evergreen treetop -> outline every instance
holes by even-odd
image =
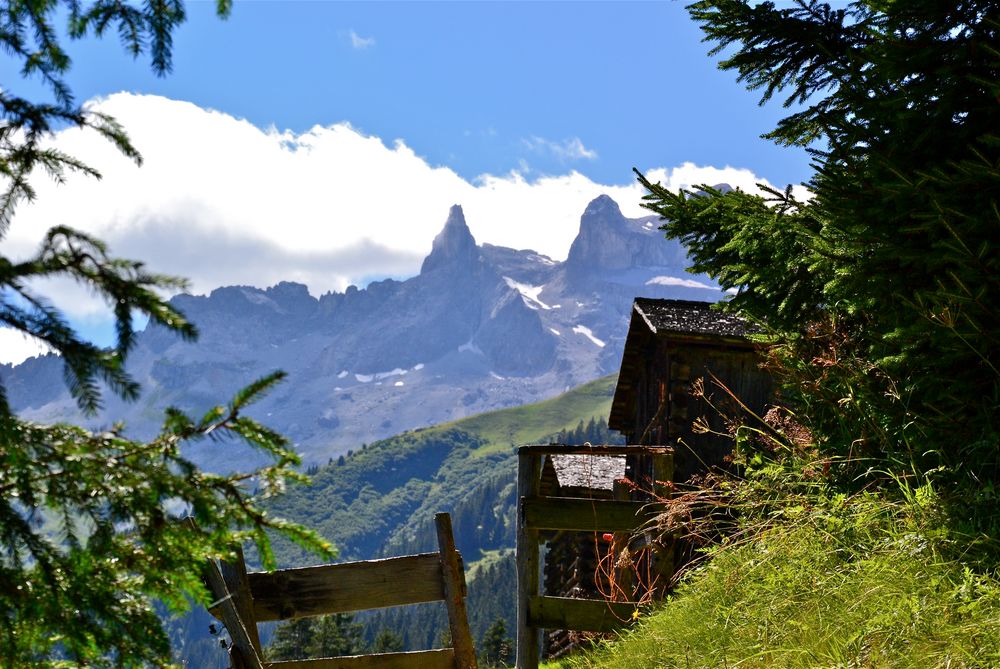
[[[245,408],[281,380],[279,372],[252,383],[229,401],[194,419],[169,408],[160,435],[146,443],[124,438],[121,425],[100,434],[70,425],[40,425],[13,414],[0,380],[0,621],[0,667],[128,667],[169,665],[172,649],[153,604],[160,600],[176,612],[208,598],[200,577],[207,560],[230,556],[245,541],[253,540],[265,565],[273,564],[267,529],[275,530],[308,547],[329,555],[332,548],[315,534],[267,513],[260,500],[281,491],[287,481],[303,478],[292,469],[300,461],[285,438],[244,415]],[[49,230],[35,256],[16,262],[0,254],[0,324],[41,340],[62,357],[68,386],[82,411],[95,413],[106,391],[131,401],[139,394],[138,385],[124,366],[135,339],[134,316],[148,317],[150,323],[192,340],[197,330],[159,294],[185,285],[181,279],[149,273],[141,262],[116,258],[101,241],[62,225]],[[116,120],[77,104],[63,78],[71,63],[59,40],[116,31],[129,54],[148,53],[154,73],[165,74],[171,68],[171,33],[184,19],[184,2],[173,0],[138,4],[121,0],[9,0],[0,7],[0,46],[21,65],[21,76],[42,78],[54,100],[40,103],[18,96],[11,85],[0,87],[0,242],[6,234],[17,206],[36,197],[29,178],[39,170],[61,183],[71,171],[101,178],[97,170],[47,144],[56,129],[69,125],[95,130],[137,163],[141,157]],[[77,334],[62,313],[31,287],[34,281],[68,276],[106,300],[114,316],[117,336],[113,348],[101,348]],[[218,474],[202,471],[183,455],[184,444],[209,439],[224,449],[238,441],[263,453],[271,463],[259,469]],[[229,12],[229,0],[217,0],[220,16]],[[65,33],[54,25],[65,17]],[[194,517],[195,524],[179,521],[182,516]]]
[[[708,273],[736,294],[727,305],[769,325],[779,346],[771,351],[775,369],[784,376],[786,399],[794,403],[826,452],[853,459],[856,473],[888,467],[895,472],[926,473],[943,466],[952,480],[982,485],[1000,476],[1000,449],[995,421],[1000,405],[1000,277],[996,244],[1000,230],[1000,22],[1000,4],[986,0],[863,0],[841,5],[802,0],[784,8],[741,0],[704,0],[688,7],[723,61],[765,103],[780,95],[793,111],[765,136],[782,145],[807,148],[814,160],[809,200],[798,200],[787,190],[760,197],[737,191],[723,194],[708,187],[674,194],[638,175],[647,192],[645,206],[665,217],[664,231],[688,245],[693,271]]]

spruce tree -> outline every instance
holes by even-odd
[[[485,632],[480,642],[480,662],[483,667],[505,667],[510,663],[513,653],[513,641],[508,635],[505,622],[502,617],[498,617]]]
[[[289,660],[297,660],[359,654],[365,651],[362,636],[362,625],[356,623],[352,614],[338,613],[318,617],[302,618],[280,622],[276,629],[271,643],[266,650],[266,654],[270,661]]]
[[[403,651],[404,645],[402,637],[395,632],[387,628],[383,628],[376,636],[372,645],[372,653],[390,653]]]
[[[174,409],[167,410],[161,434],[146,443],[127,439],[120,425],[99,434],[66,424],[42,425],[19,418],[12,411],[0,381],[0,621],[0,667],[88,666],[97,667],[163,666],[171,660],[169,642],[153,603],[160,601],[176,612],[208,598],[200,577],[207,560],[229,556],[244,542],[252,539],[265,566],[274,564],[266,529],[277,530],[307,546],[330,555],[329,546],[312,533],[266,513],[261,500],[282,490],[287,481],[303,479],[293,468],[299,461],[286,439],[245,416],[244,409],[283,377],[276,372],[237,392],[233,399],[193,419]],[[194,325],[161,297],[161,291],[183,288],[183,279],[150,273],[141,262],[115,257],[100,240],[61,225],[48,231],[35,255],[16,262],[0,254],[0,324],[42,341],[61,356],[67,384],[80,409],[89,414],[100,408],[103,391],[133,401],[140,388],[126,370],[126,361],[135,341],[136,316],[189,340],[197,335]],[[59,41],[114,31],[132,56],[148,53],[154,73],[165,74],[171,69],[172,32],[186,17],[182,0],[149,3],[7,0],[0,11],[0,44],[25,77],[35,77],[48,86],[52,101],[36,102],[17,95],[17,82],[5,82],[0,93],[0,242],[7,233],[17,206],[35,199],[30,177],[40,172],[60,182],[72,171],[99,178],[98,170],[50,145],[54,129],[69,126],[93,130],[139,164],[141,156],[117,121],[76,103],[65,78],[72,62]],[[34,286],[51,278],[71,278],[107,301],[115,320],[116,342],[111,348],[100,347],[80,336]],[[217,474],[202,471],[183,455],[184,444],[207,439],[225,444],[240,441],[266,454],[272,463],[258,470]],[[218,13],[227,15],[230,0],[217,0]],[[197,523],[180,522],[183,516],[192,516]]]
[[[648,193],[644,205],[665,217],[664,231],[688,246],[694,272],[706,272],[737,294],[725,306],[766,324],[772,333],[771,363],[784,382],[784,395],[812,431],[824,453],[854,464],[845,470],[846,478],[862,484],[878,472],[939,476],[976,496],[1000,481],[1000,443],[996,421],[1000,404],[1000,277],[996,247],[1000,225],[1000,5],[987,0],[886,2],[871,0],[832,5],[805,0],[788,7],[738,0],[707,0],[688,7],[722,58],[720,67],[731,70],[766,103],[780,95],[793,111],[765,136],[786,147],[805,147],[814,159],[808,199],[798,199],[789,191],[769,191],[765,198],[738,191],[722,193],[704,185],[676,194],[639,176]]]

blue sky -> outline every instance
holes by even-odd
[[[140,171],[93,137],[69,129],[54,141],[103,171],[103,182],[75,178],[65,187],[39,183],[39,203],[19,210],[4,246],[9,255],[27,254],[50,224],[67,223],[99,235],[122,255],[144,259],[155,269],[190,277],[195,293],[234,283],[268,286],[282,279],[301,280],[316,295],[380,277],[413,275],[452,203],[462,204],[476,240],[538,250],[560,260],[565,256],[586,202],[604,191],[614,196],[628,216],[643,215],[630,169],[634,166],[673,186],[726,180],[748,188],[761,179],[780,187],[809,179],[806,152],[778,147],[761,138],[787,112],[776,102],[762,109],[731,72],[721,72],[680,2],[404,2],[237,2],[228,20],[215,18],[213,2],[195,2],[188,5],[189,19],[175,34],[173,73],[162,79],[151,74],[147,60],[125,56],[114,35],[70,44],[74,66],[68,80],[78,97],[118,117],[147,160]],[[46,288],[81,328],[101,340],[109,330],[107,309],[76,286],[54,285]],[[0,58],[0,86],[36,96],[38,84],[19,81],[16,64]],[[14,345],[0,341],[0,361],[16,358]]]
[[[342,121],[387,140],[400,138],[432,164],[449,166],[468,179],[483,173],[501,174],[524,164],[542,173],[562,173],[574,161],[529,145],[532,137],[560,143],[575,138],[598,156],[577,167],[604,184],[630,181],[630,167],[684,163],[743,166],[774,182],[800,182],[808,177],[805,153],[779,148],[760,138],[783,114],[779,105],[758,107],[757,96],[736,83],[735,74],[720,71],[681,2],[401,2],[253,2],[238,3],[226,21],[215,18],[213,2],[190,3],[188,21],[176,32],[174,72],[163,80],[152,75],[145,60],[134,61],[123,54],[114,37],[73,43],[74,68],[70,79],[80,99],[122,91],[156,94],[223,111],[261,126],[298,131]],[[12,80],[5,62],[3,81]]]

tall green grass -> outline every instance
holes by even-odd
[[[963,562],[962,543],[949,536],[940,501],[928,485],[891,500],[882,494],[864,493],[849,497],[817,494],[760,507],[748,513],[762,529],[714,548],[702,565],[689,572],[673,597],[637,627],[620,638],[551,666],[566,669],[674,668],[678,669],[825,668],[1000,668],[1000,582],[994,574],[977,572]]]

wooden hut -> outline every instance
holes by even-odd
[[[760,330],[743,319],[711,308],[711,303],[691,301],[635,298],[618,381],[608,422],[610,427],[623,433],[630,444],[662,444],[675,446],[674,481],[685,482],[693,475],[724,464],[733,442],[724,436],[729,430],[729,419],[743,419],[748,410],[762,417],[772,394],[772,378],[760,366],[759,346],[749,339]],[[629,472],[638,482],[647,468],[642,462],[629,462]]]
[[[526,510],[528,502],[594,500],[595,507],[605,501],[646,504],[670,496],[672,482],[687,482],[692,476],[723,465],[732,447],[727,420],[743,420],[748,410],[762,417],[772,394],[772,378],[760,368],[759,346],[749,338],[758,330],[745,321],[710,308],[711,303],[637,298],[634,305],[608,425],[624,434],[630,446],[620,447],[625,455],[609,454],[616,447],[596,447],[602,455],[559,454],[569,446],[524,446],[519,451],[519,493],[520,501],[518,547],[519,575],[518,666],[527,669],[537,666],[538,640],[534,628],[547,628],[543,642],[545,656],[559,656],[573,649],[581,636],[531,619],[531,601],[538,591],[537,542],[546,542],[543,591],[547,597],[603,601],[611,588],[633,604],[662,596],[670,584],[674,567],[688,558],[688,547],[676,540],[633,530],[608,532],[551,530],[560,523],[528,525]],[[599,601],[610,611],[621,606],[621,598],[613,597],[617,603]],[[531,464],[537,453],[545,453],[542,464]],[[577,625],[576,630],[599,630]],[[696,419],[705,429],[694,427]]]

